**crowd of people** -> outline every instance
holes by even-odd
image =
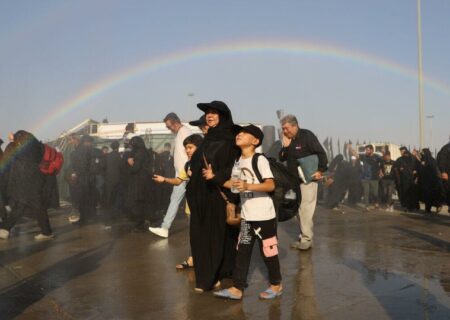
[[[358,154],[349,143],[348,150],[351,155],[349,162],[345,161],[343,155],[338,155],[331,161],[328,178],[325,183],[327,187],[326,206],[340,212],[340,205],[346,202],[353,207],[362,201],[364,210],[369,211],[382,207],[389,212],[394,212],[395,196],[396,194],[401,209],[410,212],[420,212],[422,202],[426,213],[430,213],[433,207],[438,214],[444,206],[449,204],[449,184],[448,179],[450,152],[450,144],[443,146],[435,159],[428,148],[410,151],[405,147],[400,148],[401,156],[394,161],[389,150],[385,150],[382,155],[375,155],[373,145],[366,145],[364,154]]]
[[[8,147],[0,153],[0,218],[0,239],[8,239],[12,229],[25,214],[33,214],[41,230],[35,240],[49,240],[54,237],[50,224],[47,209],[58,205],[56,176],[61,170],[69,187],[73,211],[68,220],[75,226],[82,226],[99,217],[97,209],[102,208],[101,219],[108,228],[122,221],[117,218],[124,216],[133,221],[135,231],[150,232],[158,237],[167,238],[172,224],[181,206],[189,218],[190,251],[185,261],[175,267],[180,270],[194,268],[196,281],[195,291],[202,292],[220,289],[223,278],[232,278],[234,286],[213,292],[216,297],[237,300],[241,300],[248,285],[247,279],[253,246],[257,241],[268,272],[269,287],[260,294],[260,299],[276,299],[283,291],[278,252],[277,219],[279,210],[274,199],[274,191],[278,182],[273,161],[255,152],[263,144],[264,134],[259,127],[252,125],[242,127],[235,124],[230,109],[221,100],[196,105],[204,115],[189,124],[201,128],[202,135],[192,133],[174,112],[163,118],[167,128],[176,135],[173,148],[169,143],[160,154],[147,148],[143,139],[136,134],[133,123],[126,126],[122,141],[112,141],[109,147],[94,148],[92,136],[69,135],[69,141],[73,150],[62,169],[63,160],[59,151],[41,142],[32,134],[22,130],[10,135]],[[329,163],[326,152],[313,132],[300,127],[296,116],[288,115],[281,119],[283,139],[278,161],[285,163],[285,170],[297,181],[295,193],[299,194],[298,212],[299,238],[291,245],[294,249],[309,250],[313,247],[314,215],[321,190],[325,186],[325,206],[337,210],[345,200],[351,205],[357,205],[363,199],[364,210],[372,210],[381,204],[391,212],[394,207],[394,193],[398,195],[401,206],[410,211],[418,210],[420,201],[424,202],[426,211],[449,204],[450,192],[448,177],[450,170],[450,143],[444,146],[435,161],[428,149],[410,152],[403,147],[401,157],[394,162],[387,150],[381,158],[375,154],[372,145],[366,146],[364,154],[359,154],[349,145],[348,150],[352,157],[348,163],[340,154]],[[165,212],[161,224],[148,225],[157,212]]]

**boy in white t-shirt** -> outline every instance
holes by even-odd
[[[252,161],[255,154],[255,149],[261,145],[264,137],[263,132],[253,124],[242,128],[236,139],[236,145],[241,148],[242,154],[239,160],[239,166],[241,170],[241,179],[233,182],[231,180],[225,183],[226,188],[236,188],[240,193],[242,210],[240,214],[242,218],[235,266],[233,274],[233,280],[234,286],[214,293],[216,297],[238,300],[242,299],[244,290],[247,286],[247,279],[254,242],[258,241],[261,252],[269,274],[270,287],[259,295],[261,299],[274,299],[282,294],[281,277],[277,245],[276,214],[273,201],[268,193],[274,191],[275,185],[269,162],[263,155],[258,157],[257,166],[263,181],[258,180],[252,166]]]

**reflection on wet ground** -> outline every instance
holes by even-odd
[[[446,216],[430,216],[383,212],[365,213],[349,208],[345,214],[338,214],[319,207],[316,216],[315,239],[314,248],[308,252],[300,252],[290,249],[288,244],[296,238],[297,229],[296,220],[281,223],[279,228],[281,265],[283,275],[284,295],[277,301],[258,301],[258,293],[267,287],[266,271],[256,249],[250,272],[250,285],[242,302],[217,300],[210,293],[198,294],[194,292],[194,270],[178,272],[173,268],[189,254],[187,223],[183,217],[178,218],[169,239],[159,239],[147,233],[131,233],[131,225],[124,223],[114,226],[112,230],[105,230],[99,222],[80,228],[69,226],[64,210],[52,214],[52,220],[57,238],[52,242],[36,243],[33,239],[34,223],[23,224],[9,241],[0,241],[0,319],[37,319],[450,319],[450,218]]]

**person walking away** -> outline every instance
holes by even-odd
[[[309,130],[300,128],[297,119],[294,115],[287,115],[280,120],[283,133],[283,146],[280,152],[279,157],[280,161],[287,161],[288,170],[294,175],[299,177],[298,160],[315,154],[318,158],[318,164],[317,171],[308,177],[308,181],[302,181],[300,188],[302,199],[297,218],[299,222],[300,230],[299,240],[292,244],[292,248],[300,250],[309,250],[313,244],[313,219],[317,201],[318,181],[322,179],[324,173],[327,169],[327,156],[325,151],[315,135]]]
[[[169,113],[164,119],[166,126],[172,133],[176,134],[174,149],[174,158],[175,174],[178,176],[183,169],[185,164],[188,160],[183,144],[183,141],[192,134],[190,129],[182,124],[180,118],[174,113]],[[167,238],[169,234],[169,230],[174,220],[179,209],[180,204],[185,196],[186,188],[186,182],[183,182],[179,185],[174,187],[170,199],[170,203],[163,221],[161,227],[157,228],[150,227],[149,231],[163,238]]]
[[[192,172],[190,168],[192,156],[203,141],[203,138],[197,134],[193,134],[185,139],[183,143],[186,153],[188,157],[188,161],[185,165],[184,168],[176,178],[170,178],[155,174],[153,177],[153,180],[158,183],[166,183],[172,185],[177,186],[184,182],[187,182],[187,188],[189,188],[189,184],[188,182],[192,174]],[[186,260],[176,266],[176,269],[180,270],[194,267],[193,260],[192,256],[189,256]],[[186,203],[185,212],[188,218],[189,218],[191,212],[188,205]]]
[[[449,143],[443,146],[439,152],[437,156],[437,161],[438,167],[441,173],[441,178],[443,183],[444,195],[445,201],[448,207],[448,213],[450,213],[450,183],[449,179],[450,171],[450,141]]]
[[[394,206],[393,195],[395,191],[395,183],[394,162],[391,158],[391,154],[389,151],[385,151],[383,155],[383,159],[381,163],[381,176],[382,194],[381,198],[383,202],[386,206],[386,211],[390,212],[394,212]]]
[[[8,240],[11,230],[25,214],[31,213],[35,216],[41,231],[42,232],[33,238],[38,241],[47,240],[51,240],[54,236],[52,231],[47,213],[45,209],[43,195],[44,177],[39,167],[44,154],[44,147],[42,143],[38,141],[34,135],[26,131],[21,130],[12,135],[11,133],[12,149],[11,151],[14,156],[10,169],[7,190],[10,205],[12,210],[8,217],[0,224],[0,239]]]
[[[366,211],[370,211],[373,207],[370,207],[371,199],[374,203],[374,208],[378,210],[379,204],[379,183],[381,168],[380,160],[378,156],[374,154],[374,149],[373,145],[365,145],[365,152],[363,155],[359,155],[356,151],[352,149],[350,144],[350,150],[353,156],[354,156],[362,162],[362,184],[364,195],[364,205]]]
[[[242,155],[238,161],[241,172],[240,179],[236,181],[228,180],[224,186],[228,188],[236,188],[239,192],[242,206],[240,232],[237,248],[236,262],[233,273],[233,287],[215,292],[215,297],[236,300],[242,299],[244,291],[248,286],[247,280],[254,243],[258,242],[263,259],[269,274],[269,287],[259,295],[260,299],[273,299],[280,296],[282,292],[280,265],[278,255],[278,246],[276,213],[273,201],[269,194],[275,190],[274,177],[268,160],[263,156],[258,157],[256,165],[262,179],[260,182],[253,166],[253,158],[255,154],[255,149],[262,144],[264,136],[262,130],[252,124],[242,128],[236,139],[236,145],[242,150]]]

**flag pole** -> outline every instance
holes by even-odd
[[[424,146],[424,105],[423,82],[423,66],[422,57],[423,59],[422,50],[422,30],[421,7],[421,0],[417,0],[417,24],[418,28],[417,33],[418,43],[418,63],[419,97],[419,145],[421,150]]]

